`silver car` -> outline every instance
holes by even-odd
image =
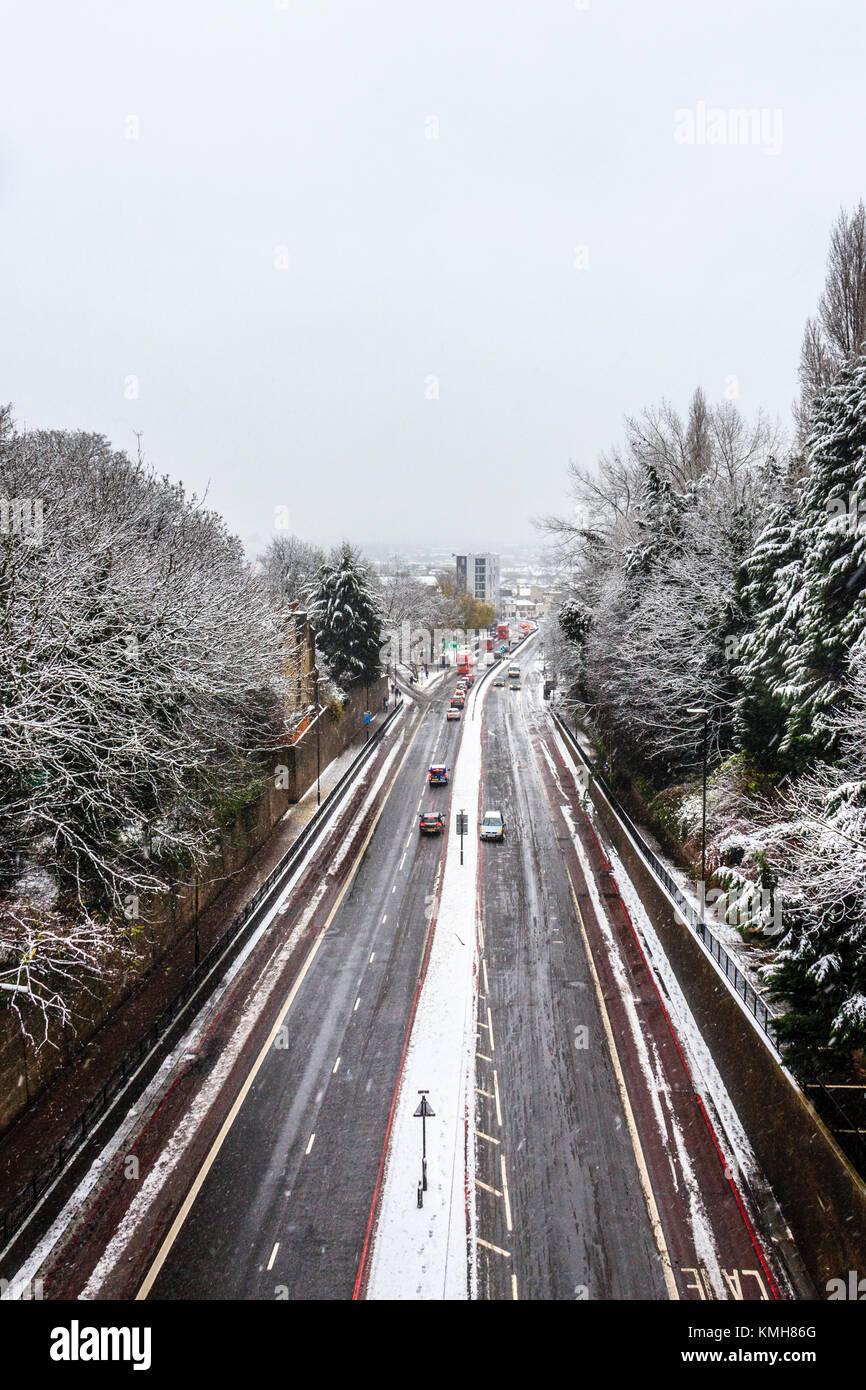
[[[481,822],[479,834],[481,840],[504,840],[505,824],[501,812],[494,810],[484,812]]]

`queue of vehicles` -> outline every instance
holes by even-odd
[[[470,670],[471,655],[468,649],[464,648],[457,652],[458,680],[446,711],[446,720],[459,720],[469,691],[476,679]],[[503,841],[505,837],[505,822],[501,810],[487,810],[483,814],[479,828],[479,838],[483,841]],[[419,834],[441,834],[444,829],[444,818],[441,812],[429,809],[419,815]],[[428,770],[428,786],[448,785],[449,770],[445,764],[431,764]],[[501,655],[505,652],[505,644],[511,641],[510,625],[503,621],[497,625],[496,639]],[[510,689],[520,689],[520,666],[512,662],[506,670]],[[496,659],[493,650],[493,638],[486,641],[485,660],[489,665]],[[519,642],[533,629],[532,623],[522,622]],[[500,672],[491,683],[498,687],[505,687],[505,678]]]

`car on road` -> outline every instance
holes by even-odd
[[[460,720],[461,716],[461,710],[457,707],[449,707],[446,712],[446,720]]]
[[[480,840],[503,840],[505,833],[505,823],[501,812],[497,810],[485,811],[481,821],[479,833]]]
[[[428,772],[428,781],[429,785],[444,785],[448,783],[448,768],[444,765],[430,765]]]
[[[509,681],[509,688],[512,690],[521,690],[521,684],[519,679]]]
[[[431,812],[427,811],[420,814],[419,819],[419,833],[424,834],[441,834],[444,828],[444,822],[442,814],[436,811]]]
[[[505,687],[505,680],[502,676],[498,676],[492,682],[493,686],[498,687]]]
[[[460,709],[464,708],[465,700],[461,692],[456,692],[454,696],[451,699],[451,706]]]

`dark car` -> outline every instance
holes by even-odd
[[[436,811],[421,813],[419,819],[419,832],[423,834],[441,834],[444,828],[444,822],[442,814]]]
[[[428,772],[428,783],[431,785],[444,785],[448,783],[448,768],[444,765],[430,765]]]

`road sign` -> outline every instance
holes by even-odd
[[[468,816],[466,812],[461,810],[456,817],[456,830],[460,837],[460,864],[463,864],[463,836],[468,833]]]
[[[419,1117],[424,1118],[431,1117],[435,1117],[435,1113],[430,1106],[426,1098],[426,1094],[422,1094],[422,1099],[415,1111],[413,1117]]]

